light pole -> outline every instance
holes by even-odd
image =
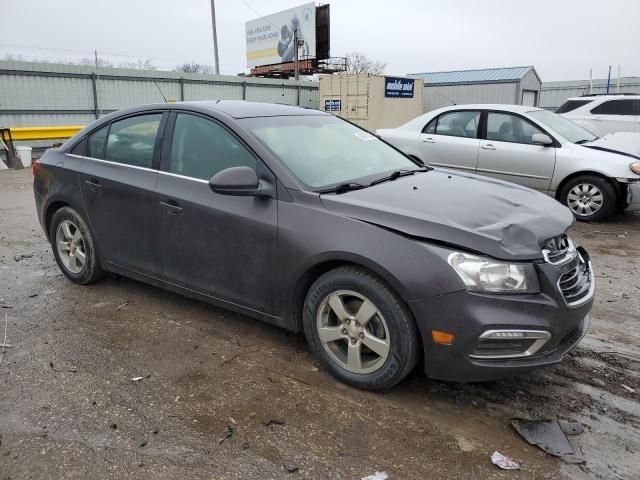
[[[214,66],[214,73],[219,76],[219,66],[218,47],[217,34],[215,12],[215,0],[211,0],[211,15],[212,23],[213,41],[215,61]]]

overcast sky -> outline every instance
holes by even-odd
[[[351,51],[358,51],[387,64],[386,73],[400,75],[417,72],[527,65],[534,65],[544,81],[586,79],[592,67],[595,78],[606,78],[608,65],[613,65],[614,76],[620,64],[623,76],[640,76],[640,0],[539,0],[535,1],[501,0],[331,0],[331,56],[342,56]],[[10,54],[53,61],[91,56],[94,49],[102,56],[117,64],[138,58],[148,59],[163,69],[188,61],[213,63],[213,55],[209,0],[0,0],[0,57]],[[231,74],[245,71],[245,22],[259,16],[306,3],[299,0],[216,0],[221,72]]]

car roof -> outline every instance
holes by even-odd
[[[173,105],[193,106],[218,111],[237,119],[241,118],[258,117],[283,116],[316,115],[329,115],[321,111],[289,105],[282,104],[255,102],[236,100],[208,100],[204,101],[193,101],[177,102]]]
[[[640,99],[640,94],[623,94],[600,94],[584,95],[576,97],[571,97],[566,100],[578,100],[587,101],[604,100],[602,101],[611,100],[619,100]]]
[[[452,105],[440,108],[438,111],[456,110],[500,110],[518,113],[524,113],[542,109],[536,107],[520,105],[500,104],[465,104],[463,105]]]

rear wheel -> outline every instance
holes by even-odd
[[[76,211],[69,207],[63,207],[54,213],[50,227],[50,235],[55,259],[62,273],[73,282],[80,284],[88,284],[99,280],[103,275],[103,271],[99,262],[94,242],[86,223]]]
[[[617,201],[615,189],[608,181],[601,177],[594,175],[583,175],[572,179],[563,186],[560,195],[560,200],[564,204],[572,211],[577,220],[586,221],[599,221],[607,218],[614,213],[617,207]]]
[[[369,389],[389,388],[401,381],[415,365],[418,357],[418,334],[412,316],[403,303],[382,281],[366,270],[354,267],[342,267],[324,274],[310,288],[306,298],[303,317],[305,334],[313,352],[329,372],[341,381],[360,388]]]

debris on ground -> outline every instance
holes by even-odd
[[[388,477],[387,473],[383,471],[383,472],[376,471],[374,474],[364,477],[363,476],[361,480],[384,480],[388,479]]]
[[[636,390],[635,389],[624,384],[621,384],[622,388],[623,388],[627,391],[631,393],[635,393]]]
[[[233,436],[234,432],[234,427],[228,425],[224,432],[223,437],[220,439],[219,439],[218,443],[221,444],[225,441]]]
[[[286,423],[284,419],[276,418],[269,418],[269,419],[262,421],[263,425],[268,427],[272,425],[283,425]]]
[[[33,254],[21,254],[13,257],[16,262],[33,257]]]
[[[509,470],[513,470],[520,469],[520,465],[509,457],[504,455],[497,451],[494,451],[491,456],[492,463],[502,469]]]
[[[126,307],[129,303],[129,301],[125,301],[125,302],[117,306],[116,309],[117,311],[121,310]]]
[[[141,448],[145,447],[148,443],[146,440],[144,441],[142,441],[139,446]]]
[[[110,428],[115,430],[116,429],[118,428],[116,423],[112,423],[110,426]]]
[[[558,420],[533,420],[518,418],[512,418],[511,423],[514,428],[526,441],[532,445],[537,446],[546,453],[555,456],[560,457],[570,463],[584,463],[585,460],[575,455],[575,451],[573,447],[566,437],[566,432]],[[570,424],[566,428],[571,431],[575,431],[580,434],[580,428],[575,425],[571,426],[571,422],[567,422]]]
[[[287,472],[292,473],[293,473],[299,470],[299,467],[296,465],[292,463],[284,463],[283,466]]]
[[[136,382],[140,381],[145,377],[140,376],[137,376],[130,378],[131,383],[132,382]]]

